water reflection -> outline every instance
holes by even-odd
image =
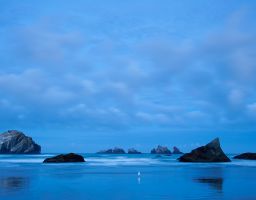
[[[0,190],[8,190],[8,191],[10,190],[15,191],[15,190],[24,188],[28,186],[28,178],[24,177],[19,177],[13,176],[15,177],[0,177]]]
[[[194,179],[195,181],[200,183],[207,184],[212,188],[217,190],[221,192],[223,189],[223,178],[198,178]]]

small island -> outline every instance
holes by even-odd
[[[41,146],[36,143],[31,137],[26,136],[23,132],[15,130],[8,130],[8,131],[1,134],[0,135],[0,154],[40,154],[41,152]]]
[[[75,163],[80,162],[85,162],[84,157],[80,155],[74,153],[71,153],[67,154],[61,154],[50,158],[46,158],[43,162],[44,163],[66,163],[77,162]]]
[[[252,153],[248,152],[247,153],[243,153],[234,157],[234,159],[239,159],[252,160],[256,160],[256,153]]]
[[[227,157],[223,151],[220,146],[219,138],[215,138],[215,139],[206,145],[195,149],[190,152],[185,154],[178,159],[181,162],[231,162],[231,160]]]

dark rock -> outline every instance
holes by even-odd
[[[99,151],[98,154],[125,154],[125,151],[123,149],[115,147],[114,149],[110,149]]]
[[[114,153],[112,154],[125,154],[125,151],[123,149],[115,147],[112,152]]]
[[[235,156],[234,159],[241,159],[252,160],[256,160],[256,153],[251,153],[247,152],[249,153],[245,153]]]
[[[173,152],[171,153],[176,154],[183,154],[175,145],[173,148]]]
[[[61,154],[51,158],[47,158],[42,162],[45,163],[59,163],[74,162],[85,162],[84,158],[83,157],[83,156],[77,154],[71,153],[67,154]]]
[[[39,154],[41,151],[41,146],[35,143],[32,138],[27,136],[23,133],[19,131],[14,130],[10,130],[6,132],[1,134],[0,135],[0,154]]]
[[[179,160],[181,162],[230,162],[230,160],[224,153],[220,146],[220,143],[218,138],[215,139],[206,145],[195,149],[193,150],[189,153],[187,153],[180,157]]]
[[[171,154],[171,152],[167,147],[158,145],[158,147],[151,150],[151,154]]]
[[[128,154],[140,154],[142,153],[133,148],[130,149],[128,149]]]
[[[108,149],[106,150],[102,150],[96,153],[101,154],[112,154],[113,152],[113,150],[112,149]]]

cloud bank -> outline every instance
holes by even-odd
[[[7,126],[38,127],[79,128],[84,130],[124,131],[138,129],[144,134],[148,131],[164,129],[169,131],[178,130],[209,130],[213,129],[224,130],[232,128],[247,130],[255,130],[256,112],[255,80],[256,72],[256,31],[252,8],[234,2],[229,9],[223,4],[216,7],[226,9],[227,13],[221,11],[214,13],[209,7],[208,3],[201,2],[196,5],[165,2],[157,3],[153,1],[146,6],[141,3],[136,4],[120,3],[114,6],[114,1],[105,7],[100,4],[86,2],[78,2],[79,6],[64,2],[60,8],[57,1],[51,5],[48,1],[43,5],[36,5],[29,0],[22,3],[4,3],[0,17],[1,30],[0,49],[1,64],[0,77],[0,115],[1,123]],[[182,11],[187,11],[188,16],[194,15],[194,19],[187,17]],[[200,14],[195,11],[204,9]],[[207,8],[211,15],[207,16]]]

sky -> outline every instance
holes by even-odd
[[[177,1],[161,0],[131,0],[127,1],[111,0],[47,0],[43,1],[23,0],[0,0],[0,132],[12,129],[21,130],[42,145],[42,152],[92,152],[116,146],[126,148],[133,147],[148,153],[156,145],[178,146],[184,152],[205,144],[216,137],[220,137],[222,147],[227,152],[235,152],[256,151],[256,35],[256,1],[246,0],[181,0]]]

